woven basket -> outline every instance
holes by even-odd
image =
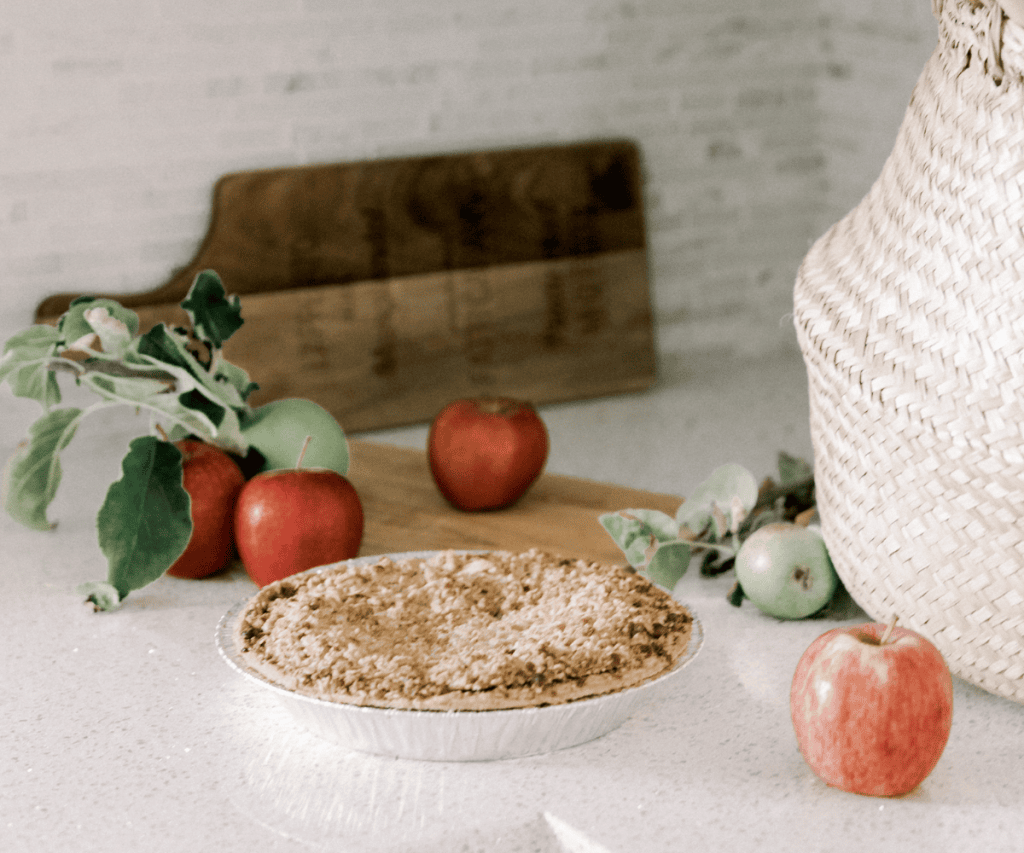
[[[801,266],[795,286],[795,321],[808,372],[817,490],[823,533],[839,574],[855,600],[874,618],[884,622],[894,617],[935,641],[955,674],[993,693],[1024,703],[1024,131],[1024,30],[991,1],[935,0],[940,40],[918,81],[893,150],[878,179],[861,203],[815,243]]]

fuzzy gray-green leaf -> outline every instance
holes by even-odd
[[[623,552],[629,564],[635,567],[643,565],[646,561],[646,552],[651,543],[652,535],[647,527],[641,520],[628,516],[628,510],[617,513],[609,513],[601,515],[599,519],[602,526]]]
[[[7,381],[13,393],[17,396],[38,401],[47,409],[60,402],[60,392],[49,361],[54,355],[60,336],[56,329],[48,325],[39,324],[28,327],[6,341],[0,363],[0,382]]]
[[[758,483],[752,474],[743,466],[733,463],[729,463],[716,468],[712,473],[679,508],[676,519],[680,526],[686,526],[696,534],[701,533],[714,519],[714,506],[718,506],[722,512],[733,514],[735,508],[742,507],[743,513],[748,513],[756,506],[758,491]],[[728,529],[730,519],[726,518],[726,529]]]
[[[91,581],[79,585],[76,589],[76,593],[86,596],[86,600],[92,602],[96,610],[107,611],[115,609],[121,603],[121,596],[115,587],[106,581]]]
[[[688,569],[691,558],[691,549],[688,543],[680,541],[673,541],[660,543],[646,566],[645,572],[651,581],[666,589],[671,591]]]
[[[60,337],[66,346],[70,346],[81,338],[96,331],[94,327],[85,317],[86,312],[96,308],[105,309],[109,316],[119,321],[126,327],[129,337],[134,336],[139,330],[139,319],[137,314],[113,299],[90,296],[81,296],[72,301],[67,311],[61,316],[57,327]]]
[[[646,534],[654,536],[657,541],[664,542],[675,540],[679,538],[679,525],[672,516],[658,510],[630,508],[621,512],[640,521],[644,526]]]
[[[74,435],[83,410],[75,408],[54,409],[36,421],[30,429],[30,440],[20,447],[9,462],[4,482],[4,507],[10,516],[20,523],[33,529],[46,530],[53,526],[47,516],[47,510],[55,495],[62,476],[62,471],[59,454],[68,444]]]

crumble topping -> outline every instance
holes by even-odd
[[[344,565],[270,584],[254,596],[239,618],[235,639],[246,662],[274,682],[307,695],[340,702],[379,707],[449,710],[482,710],[552,704],[618,690],[648,680],[669,668],[685,651],[693,622],[687,609],[629,568],[560,558],[535,550],[519,554],[501,550],[477,555],[445,550],[424,558],[381,559],[359,565]]]

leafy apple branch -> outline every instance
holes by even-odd
[[[62,480],[61,457],[85,417],[107,407],[120,406],[150,413],[150,434],[132,440],[122,463],[122,477],[109,488],[97,517],[98,542],[108,562],[108,578],[79,588],[98,609],[113,609],[130,593],[161,576],[185,549],[191,535],[190,499],[182,484],[182,456],[172,441],[191,435],[243,457],[250,447],[241,430],[241,418],[248,410],[247,398],[257,388],[245,371],[222,358],[223,343],[243,325],[238,297],[228,297],[219,276],[209,269],[198,274],[181,306],[189,318],[190,328],[158,324],[140,336],[138,315],[113,300],[86,296],[74,300],[55,326],[36,324],[11,337],[4,346],[0,363],[0,383],[6,382],[16,396],[36,400],[44,410],[7,464],[3,505],[10,516],[30,529],[47,530],[53,527],[47,512]],[[95,393],[100,400],[84,408],[61,406],[60,375]]]
[[[731,463],[718,467],[678,509],[674,517],[654,509],[625,509],[601,515],[599,521],[632,566],[661,586],[671,590],[687,570],[694,559],[699,557],[702,575],[717,575],[731,568],[740,547],[749,535],[764,525],[778,521],[790,521],[815,506],[813,470],[807,462],[781,452],[778,458],[779,480],[768,478],[761,483],[743,466]],[[736,589],[730,596],[738,604],[742,593]]]

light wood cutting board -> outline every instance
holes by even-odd
[[[597,520],[602,513],[629,508],[651,508],[674,514],[682,498],[545,472],[517,504],[502,510],[469,513],[456,510],[441,497],[432,478],[424,451],[350,439],[351,464],[349,478],[361,496],[367,518],[361,555],[450,548],[477,548],[525,550],[535,546],[555,553],[620,564],[624,563],[623,555]]]

